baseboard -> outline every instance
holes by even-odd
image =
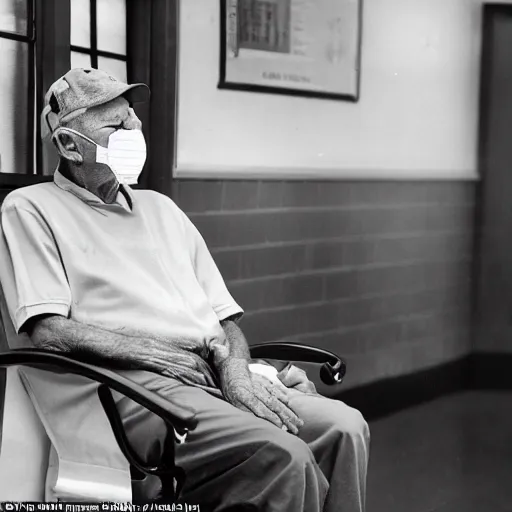
[[[480,352],[471,354],[471,374],[468,388],[478,390],[512,390],[512,353],[484,353]]]
[[[469,382],[472,372],[472,362],[470,357],[465,357],[458,360],[439,366],[410,374],[389,378],[341,392],[335,397],[356,408],[361,411],[367,420],[377,419],[421,403],[437,398],[441,396],[459,391],[469,386]]]
[[[512,390],[512,354],[494,353],[474,353],[453,362],[429,369],[410,374],[382,380],[366,385],[340,392],[335,397],[360,410],[367,420],[374,420],[445,395],[466,390]]]

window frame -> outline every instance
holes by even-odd
[[[27,55],[27,64],[28,68],[27,73],[28,80],[27,89],[27,119],[28,117],[26,136],[28,141],[32,141],[30,144],[31,151],[26,155],[26,168],[24,174],[19,173],[18,175],[33,175],[29,171],[35,167],[37,158],[33,155],[36,151],[34,147],[34,141],[36,140],[35,125],[36,125],[35,118],[36,84],[35,62],[36,58],[36,34],[34,14],[35,12],[35,0],[25,0],[27,8],[27,30],[25,35],[7,31],[0,30],[0,38],[27,44],[28,48]],[[6,173],[0,172],[0,174],[15,174],[13,173]]]
[[[5,191],[29,185],[52,180],[52,175],[43,175],[44,168],[43,164],[44,154],[40,134],[39,112],[42,110],[45,92],[54,81],[68,70],[70,65],[70,47],[69,43],[70,31],[70,0],[45,0],[41,2],[34,0],[28,0],[28,6],[27,17],[32,20],[27,31],[31,38],[31,55],[29,59],[29,85],[28,90],[29,98],[27,111],[29,136],[33,143],[30,153],[27,157],[27,168],[25,173],[12,173],[0,172],[0,190]],[[7,33],[10,39],[20,40],[20,35]]]
[[[127,31],[127,52],[126,56],[128,83],[144,82],[152,89],[149,103],[134,106],[141,120],[148,147],[148,158],[138,186],[133,187],[151,189],[172,197],[174,173],[176,165],[178,93],[179,16],[180,0],[127,0],[126,7]],[[0,191],[6,191],[32,184],[53,180],[53,175],[42,175],[44,155],[40,134],[39,112],[41,112],[45,93],[53,82],[69,70],[72,47],[70,42],[71,0],[28,0],[37,7],[31,12],[35,22],[35,66],[30,67],[35,70],[36,110],[34,114],[36,157],[34,174],[0,173]],[[110,57],[109,52],[98,52],[97,56]]]
[[[98,68],[98,58],[103,57],[121,61],[127,63],[127,55],[124,55],[113,52],[106,51],[98,49],[97,30],[98,25],[97,22],[97,0],[89,0],[90,16],[90,48],[80,46],[71,44],[70,48],[72,52],[83,53],[81,54],[89,55],[91,59],[91,68]],[[130,0],[126,0],[127,8]],[[127,27],[127,40],[128,38],[128,25]]]

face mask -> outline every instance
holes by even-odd
[[[118,129],[109,136],[108,147],[102,147],[86,136],[75,130],[63,127],[59,130],[65,130],[74,133],[87,140],[96,146],[96,162],[107,165],[112,171],[120,183],[129,185],[136,184],[141,173],[146,159],[146,145],[142,130],[132,130]]]

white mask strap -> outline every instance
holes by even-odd
[[[98,144],[88,137],[82,133],[78,132],[72,128],[67,128],[63,126],[59,126],[53,133],[53,137],[55,137],[59,131],[64,130],[64,131],[74,133],[83,139],[87,140],[96,146],[100,145]]]
[[[102,146],[98,144],[88,137],[81,133],[73,129],[65,127],[60,127],[54,132],[53,136],[56,136],[57,132],[60,130],[68,131],[77,135],[88,141],[96,146],[96,162],[99,163],[109,165],[108,152],[108,148]]]
[[[100,147],[98,144],[88,137],[81,133],[73,129],[65,127],[60,127],[55,130],[53,137],[55,137],[59,131],[67,131],[75,134],[79,136],[97,146]]]

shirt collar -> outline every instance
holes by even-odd
[[[131,213],[133,210],[134,198],[132,189],[127,185],[121,184],[118,194],[122,194],[121,188],[125,191],[128,201],[123,201],[110,204],[106,203],[93,193],[76,184],[67,178],[56,168],[54,175],[54,184],[63,190],[71,193],[84,202],[92,206],[107,209],[116,209],[120,208]],[[129,203],[125,206],[125,202]]]

